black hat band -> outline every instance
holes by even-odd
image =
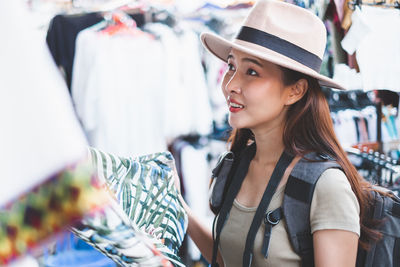
[[[252,43],[259,45],[274,51],[294,60],[310,68],[319,73],[322,62],[322,60],[316,55],[292,43],[273,35],[251,27],[243,26],[240,31],[236,39],[237,39]]]

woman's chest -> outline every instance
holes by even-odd
[[[256,209],[256,207],[247,207],[241,203],[236,199],[233,205],[228,219],[221,233],[220,249],[226,266],[233,267],[238,266],[242,266],[242,258],[247,235]],[[300,267],[300,257],[292,250],[286,230],[286,225],[283,219],[272,229],[268,258],[264,258],[261,252],[263,241],[265,224],[262,223],[256,235],[253,252],[254,253],[252,266],[277,266]],[[283,188],[279,188],[274,195],[267,210],[274,210],[282,205],[283,197]]]
[[[243,205],[247,207],[257,207],[265,191],[271,176],[273,168],[263,169],[254,167],[251,163],[247,174],[241,185],[240,189],[236,197],[236,200]]]

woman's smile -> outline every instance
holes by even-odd
[[[228,95],[227,104],[228,102],[229,111],[232,113],[236,113],[244,109],[244,105],[243,105],[237,101],[233,99],[229,96]]]

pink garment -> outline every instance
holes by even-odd
[[[344,8],[345,0],[333,0],[335,4],[338,16],[340,21],[344,20],[343,19],[344,13]]]

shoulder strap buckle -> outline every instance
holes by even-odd
[[[276,225],[280,222],[282,215],[281,208],[278,208],[272,211],[267,212],[264,218],[264,222],[265,224]]]

